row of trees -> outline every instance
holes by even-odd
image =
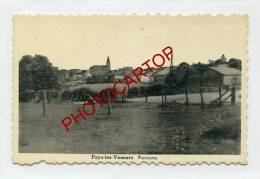
[[[237,68],[235,69],[241,70],[241,61],[240,59],[232,58],[228,60],[226,58],[224,54],[223,54],[220,59],[214,60],[209,60],[209,63],[206,65],[211,66],[216,66],[224,64],[227,65],[232,68]]]

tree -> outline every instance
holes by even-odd
[[[188,88],[189,87],[200,87],[204,85],[206,85],[202,83],[207,83],[207,74],[206,74],[208,70],[208,66],[204,64],[200,63],[196,63],[198,64],[192,64],[188,70],[187,69],[181,85],[184,87]]]
[[[168,85],[169,88],[175,88],[177,83],[176,74],[173,72],[169,72],[166,77],[165,80],[165,84]]]
[[[227,60],[224,54],[223,54],[220,59],[214,60],[216,61],[211,61],[210,66],[216,66],[224,64],[227,64]]]
[[[29,55],[26,55],[25,57],[24,55],[19,63],[19,89],[20,91],[31,90],[33,89],[32,69],[33,63],[33,57]]]
[[[24,99],[24,101],[28,101],[28,97],[25,96],[33,96],[32,94],[28,94],[27,91],[30,90],[37,91],[45,89],[57,89],[59,88],[58,81],[58,69],[52,66],[47,57],[40,55],[35,55],[34,57],[29,55],[24,55],[21,59],[19,63],[19,90],[21,99]]]
[[[210,59],[208,61],[208,65],[210,66],[214,66],[215,61]]]
[[[241,60],[239,59],[231,58],[228,62],[228,66],[234,68],[235,68],[239,70],[241,70]]]
[[[187,81],[189,76],[189,64],[184,62],[182,63],[180,63],[178,67],[172,72],[171,72],[166,76],[165,83],[168,87],[169,89],[177,87],[177,88],[181,88],[185,86],[186,86]]]
[[[178,86],[178,87],[182,88],[186,88],[190,87],[190,78],[192,74],[190,68],[186,68],[188,69],[185,69],[184,74],[181,80],[179,81]]]
[[[58,70],[52,66],[47,57],[40,55],[36,55],[34,58],[34,62],[32,68],[32,69],[33,89],[37,91],[39,90],[48,89],[55,89],[59,88],[58,81]]]

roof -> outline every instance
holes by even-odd
[[[117,79],[124,79],[124,76],[122,75],[115,75],[114,78]]]
[[[166,75],[170,72],[170,68],[164,68],[166,69],[159,70],[156,75]]]
[[[82,71],[79,69],[71,69],[68,71]]]
[[[107,66],[105,65],[94,65],[90,67],[90,70],[106,70],[107,68]]]
[[[241,71],[237,69],[226,66],[220,65],[216,67],[208,67],[211,69],[217,72],[218,73],[219,73],[226,76],[233,76],[231,75],[237,76],[241,76]]]

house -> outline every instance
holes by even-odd
[[[114,81],[116,81],[124,79],[124,76],[127,75],[131,74],[131,73],[133,69],[132,67],[124,67],[114,70],[112,70],[113,78],[114,76]]]
[[[72,86],[76,86],[78,84],[77,81],[69,81],[65,83],[67,87]]]
[[[89,78],[90,80],[92,77],[92,76],[89,71],[90,70],[83,70],[85,71],[81,74],[87,79],[87,82]]]
[[[121,75],[128,75],[132,72],[133,68],[131,67],[123,67],[118,69],[118,73]]]
[[[70,78],[75,75],[79,74],[81,71],[80,69],[71,69],[70,68],[69,73]]]
[[[122,75],[114,75],[114,79],[115,83],[117,81],[123,81],[124,80],[124,76]]]
[[[65,80],[69,80],[70,76],[69,70],[64,69],[60,69],[62,70],[59,70],[59,75],[61,75]]]
[[[219,65],[215,67],[209,67],[209,69],[215,72],[218,76],[219,83],[221,86],[228,87],[237,86],[235,87],[240,87],[241,83],[241,71],[235,68],[228,67],[227,65]]]

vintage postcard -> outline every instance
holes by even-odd
[[[13,21],[13,162],[17,164],[32,164],[42,162],[57,164],[67,163],[71,164],[84,163],[171,164],[199,164],[204,163],[247,164],[247,52],[248,16],[244,14],[235,14],[225,15],[221,14],[161,15],[123,15],[15,15]]]

